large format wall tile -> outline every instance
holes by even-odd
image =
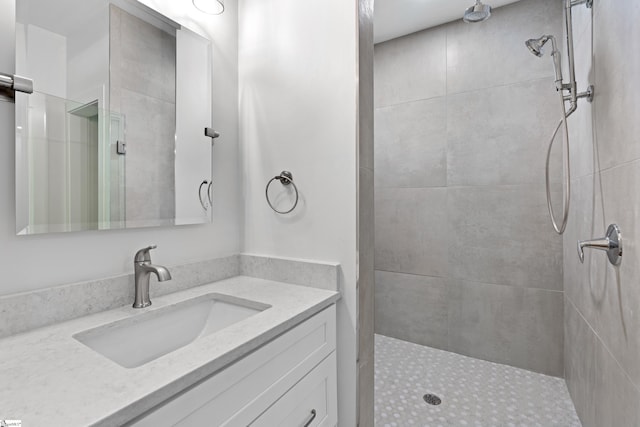
[[[587,322],[576,309],[569,299],[565,299],[565,372],[567,384],[573,401],[582,423],[586,427],[617,426],[634,427],[640,424],[640,390],[634,386],[623,369],[607,347],[598,337]]]
[[[593,174],[573,180],[571,205],[567,228],[563,236],[563,247],[564,251],[563,262],[563,282],[566,295],[591,325],[596,325],[598,308],[602,306],[606,293],[605,275],[609,265],[606,255],[599,251],[585,250],[584,264],[579,261],[576,245],[578,240],[584,240],[603,236],[607,227],[604,217],[604,207],[602,203],[602,191],[600,174]]]
[[[592,104],[580,103],[577,111],[570,120],[574,173],[572,209],[569,225],[564,238],[564,275],[568,312],[565,322],[568,335],[572,333],[566,344],[567,383],[584,426],[640,426],[640,362],[640,320],[637,315],[640,298],[640,269],[639,265],[640,213],[640,147],[638,143],[640,102],[628,85],[640,72],[640,28],[637,24],[640,14],[640,2],[594,1],[594,8],[588,11],[578,7],[574,16],[576,32],[576,67],[579,89],[587,83],[595,83],[595,98]],[[620,267],[611,266],[603,252],[586,250],[584,264],[579,263],[575,254],[576,240],[602,237],[609,223],[618,223],[623,235],[623,257]],[[590,394],[596,393],[597,403]]]
[[[602,169],[640,158],[640,143],[638,137],[640,133],[640,104],[637,91],[630,88],[629,83],[636,81],[640,71],[640,29],[640,2],[632,1],[598,0],[594,4],[594,28],[593,32],[594,47],[595,87],[596,94],[594,102],[600,158],[600,165]],[[576,55],[583,54],[578,51]]]
[[[596,369],[597,375],[596,382],[593,386],[598,395],[599,399],[595,412],[596,421],[594,426],[636,427],[640,425],[640,390],[631,383],[628,377],[610,352],[602,345],[598,345],[596,353]]]
[[[562,2],[555,0],[520,1],[507,6],[495,9],[490,20],[481,24],[469,25],[461,21],[447,25],[447,94],[455,93],[535,79],[553,75],[553,67],[548,57],[537,58],[531,54],[525,46],[525,41],[531,38],[537,38],[544,34],[554,34],[560,43],[562,39],[561,27],[562,17]]]
[[[374,78],[375,86],[375,106],[380,107],[445,95],[446,73],[446,33],[444,27],[437,27],[376,45],[375,52],[375,74]]]
[[[121,81],[123,88],[136,91],[169,102],[175,103],[176,51],[176,37],[112,5],[113,14],[119,14],[119,29],[122,42],[119,46],[120,48],[121,61],[118,65],[123,77]]]
[[[565,376],[571,396],[582,423],[586,427],[618,426],[623,427],[634,427],[640,425],[640,391],[630,380],[628,376],[607,347],[599,338],[587,322],[576,309],[570,300],[565,298]]]
[[[449,345],[451,350],[467,355],[516,366],[550,375],[563,376],[563,293],[559,292],[453,280],[450,284],[449,330]]]
[[[376,332],[380,334],[432,347],[444,349],[448,348],[447,321],[449,300],[446,279],[435,277],[413,275],[376,271],[375,310]]]
[[[447,96],[447,185],[486,185],[544,183],[545,163],[548,141],[561,116],[560,106],[554,87],[553,77],[510,85],[479,90]],[[551,163],[552,181],[559,182],[561,178],[561,140],[558,136]]]
[[[449,188],[447,199],[449,273],[452,278],[523,287],[562,290],[562,239],[552,231],[548,218],[545,193],[533,186],[500,186],[498,187],[467,187]]]
[[[376,45],[376,142],[375,147],[376,219],[376,332],[437,347],[446,333],[448,350],[562,376],[563,331],[562,260],[562,239],[553,232],[548,216],[544,186],[544,165],[548,140],[560,116],[559,100],[553,84],[553,70],[550,58],[537,59],[528,52],[523,41],[547,33],[562,37],[562,6],[557,0],[527,0],[495,10],[492,19],[479,25],[453,23]],[[559,137],[552,155],[552,195],[556,209],[560,209],[562,156]],[[448,311],[447,332],[432,317],[440,318],[443,306]],[[457,299],[449,296],[448,282],[457,283]],[[582,170],[587,172],[589,157],[584,157]],[[424,309],[415,301],[424,301]]]
[[[171,225],[175,216],[175,179],[174,175],[175,139],[175,92],[176,46],[175,37],[156,27],[112,5],[110,9],[110,53],[112,65],[110,72],[110,110],[121,115],[121,137],[126,136],[127,154],[124,163],[127,186],[123,211],[117,213],[118,219],[126,210],[126,221],[135,224],[140,221],[159,218]],[[114,182],[114,188],[122,187]],[[155,153],[151,158],[148,153]]]
[[[432,98],[434,99],[411,102],[377,109],[375,115],[375,184],[377,188],[412,187],[434,187],[446,185],[446,101],[444,97]]]
[[[596,365],[597,339],[584,319],[569,300],[565,296],[564,321],[564,361],[565,377],[568,389],[582,423],[584,427],[596,426],[595,414],[600,394],[595,388],[596,380]]]
[[[446,225],[446,189],[441,188],[417,189],[377,189],[375,199],[375,268],[379,270],[438,276],[444,276],[447,270],[447,253],[445,245],[448,233]]]
[[[608,263],[604,283],[604,297],[601,304],[597,307],[596,331],[604,343],[609,348],[636,386],[640,387],[640,317],[637,312],[640,305],[640,243],[640,179],[640,160],[632,163],[602,172],[603,203],[606,224],[615,223],[619,225],[623,238],[623,258],[619,267],[615,267]],[[592,254],[604,258],[603,253]],[[601,230],[598,238],[606,230]]]
[[[126,219],[131,221],[159,218],[173,219],[175,215],[175,179],[174,175],[175,151],[175,104],[141,94],[137,92],[121,89],[122,104],[121,111],[127,123],[127,153],[125,162],[127,186]],[[153,152],[153,158],[148,154]]]
[[[640,259],[640,249],[637,243],[640,239],[640,197],[632,197],[640,187],[640,162],[635,162],[577,179],[574,184],[573,203],[569,226],[564,237],[564,279],[566,295],[592,326],[603,342],[613,353],[636,386],[640,383],[640,365],[637,358],[640,353],[640,320],[635,313],[640,305],[640,291],[637,284],[640,280],[640,268],[636,260]],[[579,262],[575,247],[577,240],[581,240],[602,237],[610,223],[617,223],[623,234],[623,257],[620,267],[613,267],[608,261],[605,253],[591,249],[585,249],[585,264]]]

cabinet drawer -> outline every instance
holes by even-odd
[[[315,366],[336,349],[335,324],[336,319],[335,304],[319,313],[226,368],[176,396],[130,424],[137,427],[154,426],[179,426],[183,427],[218,426],[247,426],[293,386]]]
[[[250,427],[334,427],[337,423],[336,368],[336,357],[334,352],[261,415],[252,423]]]

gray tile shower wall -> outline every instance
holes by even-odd
[[[592,104],[582,103],[569,121],[573,175],[572,184],[573,204],[569,223],[564,238],[565,326],[565,367],[567,384],[583,426],[640,426],[640,318],[637,311],[640,306],[640,246],[640,145],[637,138],[640,133],[640,101],[631,86],[640,74],[640,3],[629,1],[595,0],[593,9],[574,8],[574,36],[577,79],[580,91],[589,83],[595,85],[595,98]],[[575,248],[576,240],[602,237],[609,223],[618,223],[623,234],[623,258],[620,267],[613,267],[602,253],[592,251],[586,252],[584,265],[579,262]]]
[[[375,219],[376,223],[375,260],[376,271],[375,326],[377,333],[556,376],[563,376],[563,261],[562,239],[554,233],[548,220],[544,186],[544,165],[547,139],[561,115],[553,85],[553,69],[549,58],[537,59],[524,47],[524,40],[550,33],[560,37],[562,30],[562,3],[557,0],[524,0],[495,10],[490,20],[476,25],[455,22],[375,45]],[[553,161],[554,198],[561,196],[559,150]]]

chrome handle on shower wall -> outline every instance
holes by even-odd
[[[584,248],[591,248],[606,251],[609,261],[614,265],[620,265],[622,254],[622,236],[619,227],[615,224],[610,224],[605,237],[599,239],[579,241],[577,246],[579,259],[582,264],[584,261]]]

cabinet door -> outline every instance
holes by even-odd
[[[321,363],[301,380],[251,424],[251,427],[334,427],[337,423],[336,366],[335,351]]]
[[[336,349],[335,304],[324,310],[219,372],[170,399],[153,410],[132,422],[127,426],[144,427],[171,426],[189,427],[216,426],[247,426],[303,378]]]

